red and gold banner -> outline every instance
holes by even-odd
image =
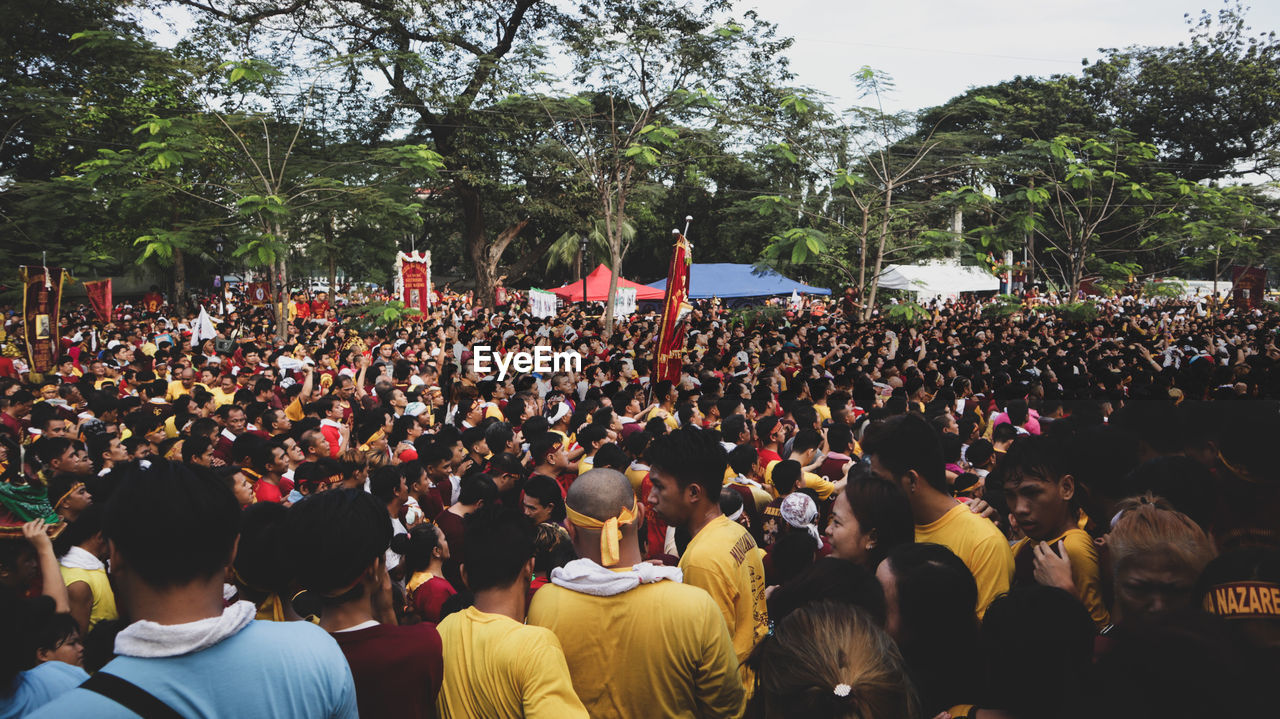
[[[431,294],[430,253],[409,253],[399,252],[396,261],[397,276],[396,288],[405,307],[419,309],[424,315],[428,313],[432,300]]]
[[[270,285],[266,282],[253,282],[246,285],[246,298],[250,303],[259,305],[268,303],[272,301]]]
[[[107,323],[112,321],[113,304],[112,293],[112,280],[110,278],[103,280],[83,282],[91,306],[101,321]]]
[[[54,370],[60,349],[59,323],[60,303],[64,273],[63,268],[49,268],[33,266],[22,266],[20,274],[24,286],[23,307],[24,331],[30,370],[38,374]]]
[[[414,262],[405,262],[402,267],[403,301],[406,306],[418,309],[426,313],[428,301],[428,287],[426,267],[424,263]]]
[[[670,263],[662,316],[659,327],[653,381],[678,381],[683,363],[683,349],[685,334],[685,321],[691,309],[688,299],[690,283],[691,246],[682,234],[675,232],[676,239]]]
[[[1232,286],[1233,301],[1236,307],[1252,309],[1260,306],[1265,298],[1267,269],[1263,268],[1232,266]]]

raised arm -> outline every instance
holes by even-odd
[[[23,537],[35,548],[42,579],[42,594],[53,599],[58,613],[66,613],[70,611],[70,605],[67,588],[63,580],[57,559],[54,552],[51,540],[46,531],[46,525],[43,519],[37,519],[22,525]]]

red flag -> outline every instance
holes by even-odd
[[[658,344],[653,377],[654,382],[665,380],[678,381],[683,363],[683,348],[685,333],[685,321],[691,309],[688,302],[691,258],[691,247],[683,235],[676,231],[676,239],[670,264],[663,310],[658,335]]]
[[[63,269],[32,266],[24,266],[19,270],[24,284],[23,306],[24,334],[31,371],[38,373],[48,372],[55,367],[60,348],[59,316],[61,295],[64,273]]]
[[[103,280],[83,282],[91,306],[102,322],[107,323],[112,321],[113,304],[112,293],[112,280],[110,278]]]

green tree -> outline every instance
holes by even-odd
[[[373,171],[352,172],[351,164],[327,156],[308,116],[309,105],[304,101],[296,118],[282,107],[272,112],[239,111],[225,112],[211,107],[200,113],[174,117],[153,116],[134,131],[145,139],[133,150],[101,150],[97,159],[80,164],[81,181],[131,201],[179,198],[199,205],[205,212],[154,229],[134,242],[145,249],[140,261],[156,257],[180,267],[180,254],[212,234],[230,235],[238,244],[233,254],[247,265],[265,271],[271,286],[278,338],[286,339],[285,306],[289,278],[286,262],[291,251],[306,244],[304,228],[309,216],[333,214],[339,201],[355,208],[362,203],[409,222],[416,219],[418,205],[383,193],[384,185],[396,186],[404,174],[427,179],[442,166],[437,154],[422,144],[374,148],[362,159]],[[268,95],[276,72],[257,61],[223,63],[218,69],[232,85],[241,84],[245,94]]]
[[[962,167],[944,162],[925,164],[945,140],[926,132],[918,141],[906,142],[916,132],[916,119],[913,113],[886,113],[882,108],[881,96],[892,88],[891,78],[866,66],[853,76],[869,105],[855,107],[840,116],[828,112],[821,104],[800,92],[785,96],[780,109],[796,117],[814,116],[812,121],[797,125],[774,147],[793,162],[806,164],[813,180],[805,193],[798,196],[769,195],[757,197],[757,209],[764,214],[786,214],[798,220],[791,228],[774,236],[763,254],[768,261],[791,266],[814,265],[828,269],[842,280],[854,284],[868,314],[874,306],[885,262],[896,255],[944,250],[957,242],[954,234],[922,226],[924,203],[901,203],[903,190],[958,174]]]
[[[429,144],[444,160],[448,194],[455,203],[462,254],[473,267],[477,300],[492,308],[494,285],[502,255],[533,221],[501,203],[512,196],[504,179],[471,162],[499,138],[472,131],[489,123],[486,112],[506,94],[524,88],[539,75],[547,57],[542,42],[561,32],[572,32],[576,20],[546,0],[500,0],[480,5],[462,0],[422,3],[351,0],[176,0],[246,31],[276,40],[296,38],[321,57],[342,56],[348,58],[347,77],[356,78],[371,70],[385,82],[387,91],[352,110],[351,124],[360,126],[365,140],[377,142],[407,130],[407,141]],[[504,220],[496,233],[493,229],[496,217]]]
[[[663,167],[687,162],[681,139],[696,134],[689,125],[711,123],[724,114],[717,98],[732,95],[734,87],[761,80],[758,54],[770,52],[773,28],[751,12],[737,18],[729,2],[681,3],[668,0],[607,0],[585,8],[587,20],[566,43],[575,60],[572,80],[576,86],[590,88],[566,97],[539,97],[555,132],[584,184],[593,190],[596,211],[608,248],[611,279],[604,317],[606,332],[612,332],[614,300],[622,265],[635,234],[626,232],[634,195]]]
[[[14,0],[6,5],[5,22],[0,24],[0,246],[5,247],[11,273],[20,265],[38,261],[45,252],[49,262],[69,269],[73,275],[116,274],[132,265],[133,253],[125,249],[132,240],[131,228],[143,222],[150,224],[154,215],[169,216],[174,208],[136,208],[125,216],[103,216],[99,201],[88,189],[57,181],[82,162],[94,158],[98,150],[132,143],[131,131],[147,113],[162,109],[176,112],[193,106],[192,85],[186,64],[178,57],[152,52],[138,23],[120,12],[119,4],[94,0]]]
[[[1170,171],[1192,181],[1270,171],[1280,167],[1280,40],[1274,31],[1255,33],[1246,23],[1247,8],[1235,0],[1227,0],[1218,12],[1204,11],[1199,17],[1186,16],[1190,34],[1188,41],[1167,47],[1136,47],[1105,50],[1105,58],[1085,68],[1082,82],[1090,101],[1112,124],[1160,148],[1159,159]]]
[[[1073,292],[1091,266],[1098,267],[1115,257],[1130,260],[1136,248],[1148,249],[1163,240],[1153,232],[1166,222],[1174,221],[1197,193],[1195,184],[1164,172],[1146,174],[1143,167],[1157,156],[1156,146],[1133,139],[1128,133],[1117,132],[1112,138],[1082,138],[1067,136],[1025,142],[1029,159],[1020,163],[1027,180],[999,197],[969,185],[953,193],[993,217],[995,222],[972,229],[982,246],[1000,252],[1022,243],[1029,234],[1045,247],[1043,256],[1051,263],[1062,286]]]

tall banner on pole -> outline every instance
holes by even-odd
[[[432,304],[431,283],[431,259],[430,252],[420,253],[415,251],[411,253],[398,252],[394,274],[396,294],[407,307],[415,308],[426,314]]]
[[[1265,298],[1267,269],[1248,266],[1232,266],[1232,287],[1233,301],[1236,307],[1252,309],[1261,306]]]
[[[24,335],[31,372],[42,373],[52,371],[56,365],[59,349],[59,323],[60,303],[64,273],[64,269],[30,266],[22,266],[20,273],[24,288],[23,303]]]
[[[653,377],[654,381],[668,380],[673,382],[678,381],[683,363],[683,340],[685,336],[685,322],[692,308],[688,302],[691,259],[691,247],[684,235],[675,230],[676,239],[670,263],[665,297],[658,335],[658,342]]]
[[[110,278],[103,280],[83,282],[91,306],[102,322],[107,323],[112,321],[113,300],[112,295],[112,280]]]

